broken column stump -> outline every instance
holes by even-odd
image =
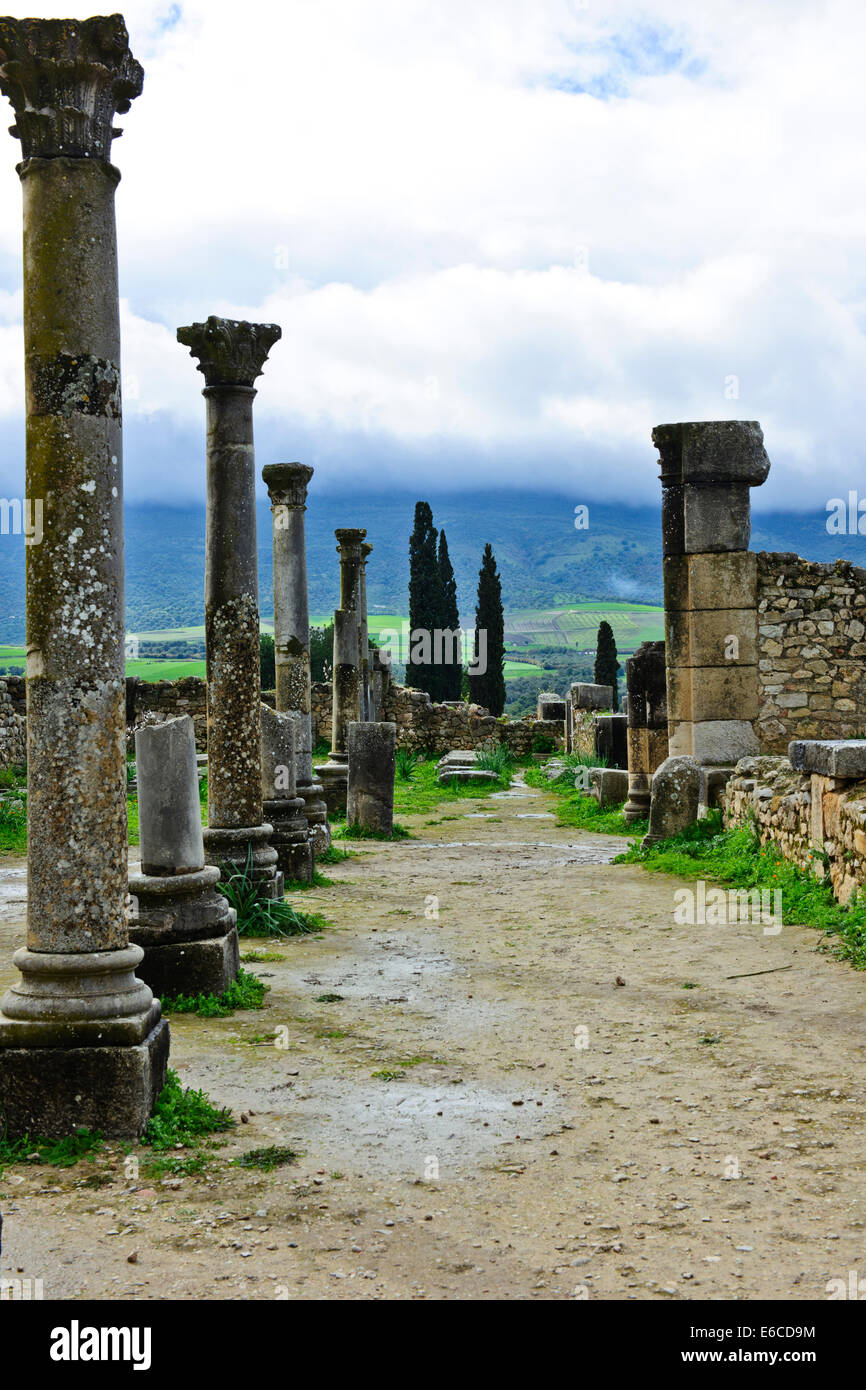
[[[340,560],[340,608],[334,613],[334,649],[332,683],[332,740],[329,761],[317,768],[329,812],[333,815],[342,814],[346,809],[348,782],[347,726],[361,717],[360,624],[359,615],[362,544],[367,531],[359,528],[339,528],[335,532]]]
[[[348,771],[347,826],[368,830],[390,837],[393,832],[393,821],[396,733],[396,722],[355,722],[347,725]]]
[[[139,872],[130,875],[131,915],[130,938],[145,950],[138,973],[158,996],[222,994],[238,975],[239,950],[235,911],[218,888],[220,869],[205,865],[193,721],[188,715],[138,729],[135,736],[141,862]]]
[[[322,786],[314,774],[312,759],[310,641],[305,526],[307,489],[314,469],[299,463],[278,463],[263,467],[262,477],[267,486],[272,509],[273,545],[274,627],[276,677],[276,710],[298,714],[296,729],[296,794],[303,799],[309,837],[316,855],[323,855],[332,843]]]
[[[314,867],[314,847],[309,837],[303,798],[296,795],[296,740],[300,717],[293,713],[274,711],[263,704],[261,708],[262,780],[263,814],[272,828],[271,842],[277,852],[279,868],[286,878],[306,883],[312,882]]]
[[[652,775],[668,756],[668,734],[665,644],[661,642],[644,642],[626,662],[627,704],[627,762],[629,778],[628,799],[623,808],[624,819],[629,823],[649,817]]]

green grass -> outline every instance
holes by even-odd
[[[332,824],[332,837],[336,840],[373,840],[386,841],[412,838],[411,832],[398,822],[394,821],[391,835],[375,829],[356,825],[348,826],[344,824]]]
[[[503,787],[508,787],[512,780],[516,762],[513,752],[503,743],[490,740],[481,746],[476,752],[476,765],[479,769],[491,771],[495,773]]]
[[[407,782],[395,781],[394,815],[419,815],[440,807],[442,802],[449,803],[479,798],[501,789],[501,785],[493,782],[474,785],[451,782],[441,787],[436,780],[436,770],[438,759],[426,759],[415,767],[411,780]]]
[[[229,1016],[237,1010],[260,1009],[264,1007],[264,997],[268,987],[256,977],[241,968],[237,977],[221,995],[210,994],[162,996],[163,1013],[193,1014],[208,1018]]]
[[[26,807],[23,801],[4,799],[0,804],[0,854],[9,854],[24,855],[27,851]]]
[[[786,924],[805,924],[836,940],[823,943],[832,954],[851,963],[856,969],[866,969],[866,897],[857,894],[845,908],[834,897],[828,878],[821,879],[789,862],[772,845],[762,846],[752,826],[723,831],[720,812],[714,811],[677,836],[643,849],[636,843],[614,862],[642,864],[648,871],[673,874],[685,879],[705,879],[743,889],[782,890],[782,921]]]
[[[237,912],[237,929],[239,937],[288,937],[314,934],[322,931],[328,924],[320,914],[307,914],[299,912],[288,901],[270,899],[262,896],[261,885],[253,878],[251,854],[242,872],[226,866],[223,871],[223,877],[217,887]]]
[[[285,884],[285,892],[303,892],[315,888],[325,888],[333,886],[334,880],[327,877],[314,868],[312,880],[308,882],[304,880],[286,879]]]
[[[203,1091],[184,1089],[176,1072],[169,1067],[165,1083],[141,1141],[156,1152],[163,1152],[181,1145],[185,1147],[197,1146],[205,1136],[232,1128],[235,1122],[229,1109],[215,1107]]]
[[[25,1162],[62,1168],[71,1167],[81,1159],[89,1156],[103,1145],[103,1135],[99,1132],[92,1132],[85,1128],[80,1128],[72,1135],[59,1140],[51,1140],[27,1135],[15,1141],[0,1138],[0,1173],[8,1166]]]
[[[640,820],[627,823],[619,807],[601,807],[595,797],[575,790],[574,785],[575,770],[581,766],[602,766],[601,760],[585,758],[581,755],[570,754],[564,760],[567,766],[557,779],[547,780],[544,763],[528,767],[525,776],[528,785],[548,790],[557,797],[557,817],[559,825],[603,833],[641,838],[648,830],[648,820]]]
[[[126,676],[136,676],[145,681],[173,681],[190,677],[205,678],[206,664],[203,659],[163,659],[157,658],[143,659],[128,659],[126,663]]]
[[[286,1146],[275,1145],[267,1147],[248,1151],[233,1161],[234,1165],[243,1168],[266,1172],[272,1171],[279,1166],[290,1164],[296,1161],[299,1155],[296,1151]]]
[[[339,863],[357,856],[353,851],[344,849],[332,843],[324,853],[317,857],[316,863],[329,865]]]

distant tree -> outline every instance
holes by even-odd
[[[333,658],[333,644],[334,624],[331,622],[322,627],[311,627],[310,632],[310,649],[311,681],[316,682],[326,682],[331,679]]]
[[[262,690],[270,691],[275,689],[276,683],[275,650],[274,637],[270,634],[260,631],[260,658],[261,686]]]
[[[432,660],[432,634],[436,626],[440,605],[437,532],[433,524],[432,510],[427,502],[419,501],[415,509],[414,525],[409,544],[410,573],[409,590],[410,649],[406,663],[406,680],[411,686],[425,691],[434,699],[437,694],[437,672]],[[424,634],[416,640],[414,633]],[[420,658],[413,660],[413,652]]]
[[[439,532],[438,553],[438,562],[440,609],[436,626],[445,631],[454,632],[460,629],[456,582],[445,535],[444,529]],[[462,642],[457,651],[444,650],[444,662],[436,671],[437,699],[455,701],[461,699],[462,667]],[[452,655],[456,655],[456,660],[448,660]]]
[[[613,693],[612,709],[619,710],[618,691],[618,673],[620,669],[613,631],[608,621],[602,621],[598,628],[594,675],[594,683],[611,686]]]
[[[491,544],[485,546],[479,576],[476,615],[476,654],[485,654],[480,633],[486,635],[486,669],[475,676],[470,669],[469,678],[472,702],[486,707],[491,714],[498,716],[503,713],[506,693],[504,675],[504,619],[500,578]]]

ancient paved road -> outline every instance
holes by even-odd
[[[518,787],[513,794],[437,810],[413,823],[415,841],[364,845],[359,857],[331,870],[335,884],[306,898],[336,924],[322,939],[287,942],[278,961],[255,966],[271,985],[266,1011],[220,1020],[174,1021],[173,1063],[186,1081],[250,1117],[230,1140],[215,1176],[147,1187],[124,1178],[121,1162],[99,1178],[89,1169],[16,1169],[0,1182],[5,1241],[2,1269],[44,1279],[46,1296],[441,1298],[823,1298],[828,1280],[866,1271],[863,1231],[865,976],[815,951],[819,936],[805,927],[766,937],[760,926],[688,927],[673,923],[673,881],[607,862],[622,842],[556,827],[549,797]],[[232,1155],[276,1142],[301,1150],[299,1163],[264,1176],[225,1166]],[[12,979],[11,952],[22,933],[14,880],[0,884],[0,987]],[[280,1027],[289,1047],[279,1051],[267,1039]]]

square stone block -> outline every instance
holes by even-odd
[[[668,670],[669,716],[672,720],[703,721],[707,720],[756,719],[759,713],[757,667],[691,667]]]
[[[685,754],[695,757],[701,764],[734,764],[742,757],[759,755],[760,749],[759,742],[750,721],[744,720],[716,720],[703,722],[679,721],[670,726],[669,747],[670,756]]]
[[[205,994],[222,994],[236,978],[239,970],[239,942],[236,928],[232,927],[229,933],[221,937],[151,946],[146,946],[144,959],[135,972],[146,983],[157,997]]]
[[[649,773],[649,731],[646,727],[636,728],[630,727],[627,731],[627,754],[629,770],[634,773]]]
[[[673,610],[667,614],[668,660],[671,667],[716,667],[729,664],[733,667],[757,664],[757,626],[755,609],[726,609],[711,611]],[[729,656],[729,651],[737,654]]]
[[[667,724],[663,729],[657,728],[651,728],[647,730],[648,760],[648,771],[652,774],[669,755],[669,741]]]
[[[731,485],[726,487],[703,487],[685,486],[684,491],[684,553],[689,554],[748,551],[750,535],[750,499],[748,486]]]
[[[788,754],[792,767],[796,770],[851,780],[860,780],[866,777],[866,740],[862,739],[846,740],[794,740],[789,743]]]
[[[759,486],[764,482],[769,472],[770,462],[764,447],[762,429],[757,421],[715,420],[661,424],[652,430],[652,440],[660,455],[662,484],[694,484],[702,487]]]
[[[46,1047],[0,1048],[0,1118],[5,1136],[12,1139],[29,1135],[58,1139],[74,1133],[80,1127],[103,1132],[107,1137],[136,1138],[143,1132],[165,1080],[170,1038],[168,1023],[161,1018],[141,1044],[130,1046],[64,1048]]]
[[[757,609],[757,556],[749,550],[716,554],[698,554],[664,557],[663,564],[664,602],[666,613],[675,609],[716,610],[723,606],[732,609]]]

